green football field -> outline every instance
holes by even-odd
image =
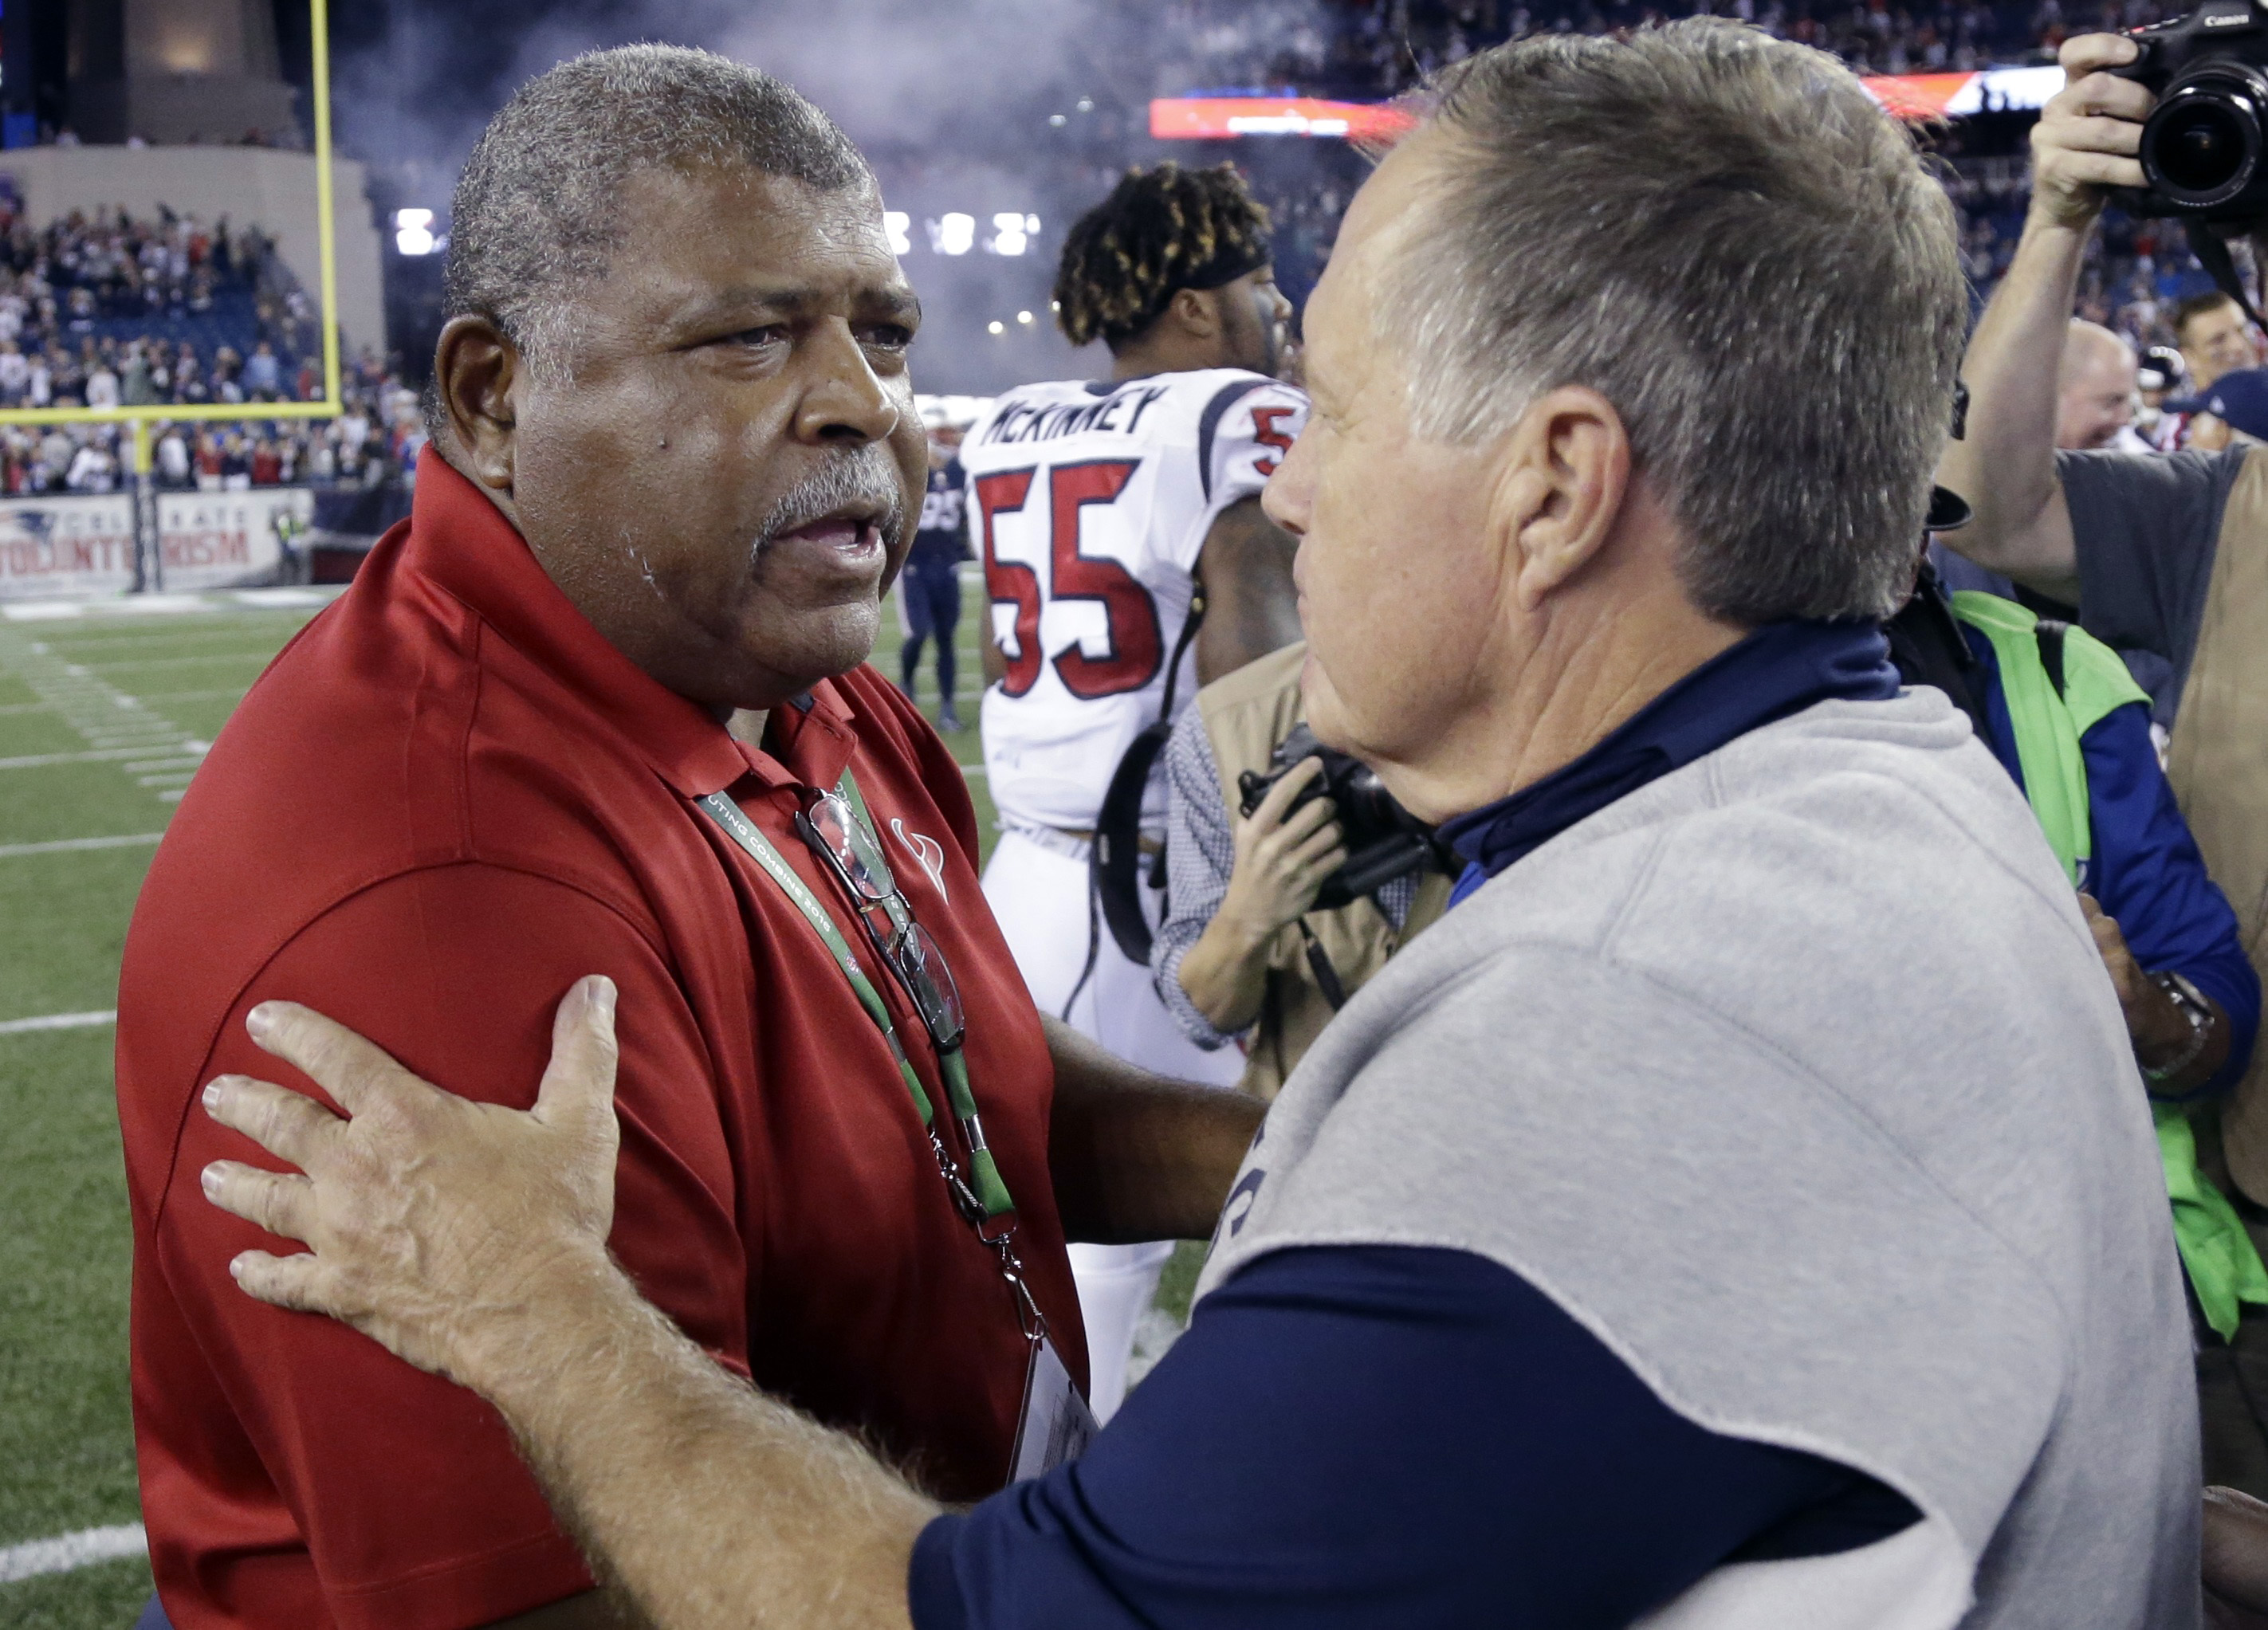
[[[130,1237],[113,1094],[111,1022],[121,951],[136,892],[166,822],[210,743],[269,659],[322,604],[321,591],[282,590],[232,596],[150,597],[97,607],[0,606],[0,1603],[8,1630],[122,1630],[149,1596],[149,1574],[131,1526],[138,1518],[126,1370]],[[948,738],[965,767],[982,766],[975,725],[981,675],[975,646],[983,591],[970,577],[960,632],[959,709],[968,727]],[[1184,1308],[1197,1256],[1191,1247],[1176,1262],[1162,1300]],[[992,811],[979,767],[970,781],[989,851]],[[895,676],[899,637],[892,610],[877,654]],[[933,668],[918,681],[924,709],[936,716]]]

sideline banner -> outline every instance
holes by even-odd
[[[272,583],[284,559],[286,540],[304,535],[313,516],[313,493],[305,488],[263,488],[233,492],[164,492],[158,495],[157,503],[163,588],[170,593]]]
[[[0,502],[0,598],[117,594],[129,591],[134,585],[136,549],[132,495],[56,496]]]
[[[1290,96],[1193,96],[1154,99],[1150,105],[1150,135],[1158,139],[1221,139],[1251,135],[1395,140],[1416,124],[1417,114],[1401,100],[1371,104]],[[1862,84],[1890,113],[1911,121],[1930,121],[1990,112],[2036,110],[2064,87],[2062,69],[2051,64],[1865,77]]]

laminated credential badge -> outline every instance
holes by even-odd
[[[1080,1456],[1100,1429],[1085,1399],[1079,1393],[1049,1338],[1043,1335],[1031,1348],[1017,1439],[1012,1456],[1012,1481],[1021,1481],[1044,1473]]]

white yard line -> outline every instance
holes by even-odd
[[[156,647],[178,648],[208,642],[223,648],[245,639],[248,631],[238,624],[219,627],[129,626],[122,630],[78,631],[45,630],[44,636],[60,654],[81,662],[103,660],[103,653],[130,653]]]
[[[115,1010],[72,1013],[55,1014],[0,1022],[0,1036],[39,1032],[99,1027],[114,1024],[117,1016]],[[5,1578],[4,1572],[0,1572],[0,1578]]]
[[[201,594],[146,594],[0,603],[0,620],[15,622],[48,622],[97,618],[239,613],[244,610],[283,610],[321,607],[343,591],[343,585],[263,587]]]
[[[218,609],[218,603],[191,594],[141,593],[122,597],[109,603],[107,608],[115,614],[133,616],[195,613]]]
[[[14,628],[0,625],[0,670],[10,672],[57,713],[87,745],[87,753],[31,755],[18,760],[0,760],[7,767],[36,767],[35,760],[60,763],[116,760],[123,766],[155,759],[202,758],[211,744],[190,737],[166,716],[42,642]],[[180,789],[169,786],[161,790],[144,780],[141,788],[164,804],[179,801]]]
[[[186,745],[165,735],[138,745],[99,748],[82,752],[0,758],[0,770],[39,768],[56,766],[146,759],[152,753],[180,747],[186,751]],[[129,762],[123,767],[130,772],[140,772],[158,766]],[[182,760],[192,765],[201,762],[202,754]]]
[[[272,654],[228,650],[208,654],[195,654],[165,657],[113,660],[101,657],[81,657],[79,664],[86,669],[114,672],[122,671],[228,663],[254,664],[265,667],[272,659]]]
[[[70,1571],[97,1563],[147,1554],[147,1534],[140,1523],[95,1528],[0,1548],[0,1583]]]
[[[137,847],[154,846],[161,841],[163,833],[151,833],[139,834],[111,835],[0,845],[0,859],[23,857],[63,853]]]
[[[141,694],[136,699],[144,702],[161,701],[204,701],[231,699],[240,699],[248,693],[246,686],[215,689],[146,693]]]

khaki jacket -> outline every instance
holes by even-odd
[[[1201,689],[1194,699],[1219,769],[1226,806],[1233,811],[1240,806],[1239,774],[1244,770],[1265,770],[1275,746],[1305,716],[1299,681],[1306,648],[1302,641],[1251,663]],[[1270,1100],[1334,1013],[1308,966],[1297,925],[1286,924],[1270,944],[1263,1008],[1251,1032],[1243,1089]],[[1399,933],[1373,901],[1365,899],[1340,909],[1309,913],[1308,921],[1350,995],[1379,972],[1403,942],[1439,918],[1447,905],[1452,880],[1429,872],[1422,882],[1403,929]]]
[[[2268,457],[2257,452],[2245,459],[2224,510],[2205,611],[2170,745],[2167,773],[2211,874],[2232,903],[2250,959],[2268,982],[2268,636],[2262,628],[2268,613]],[[2261,1045],[2221,1116],[2223,1143],[2231,1176],[2255,1201],[2268,1202],[2268,1045]]]

